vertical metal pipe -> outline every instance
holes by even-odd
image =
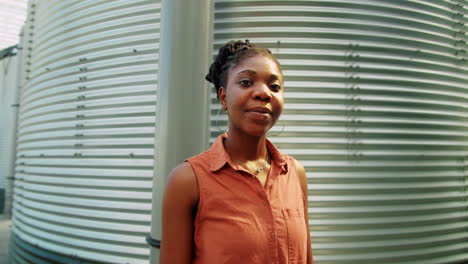
[[[8,170],[5,192],[5,213],[8,219],[10,219],[12,213],[13,191],[14,186],[15,170],[17,147],[17,132],[18,120],[20,96],[21,83],[23,76],[22,68],[23,56],[22,58],[23,52],[19,46],[18,48],[16,58],[17,63],[15,71],[16,79],[14,88],[12,89],[14,101],[10,106],[12,109],[13,115],[12,132],[11,130],[13,140],[10,142],[11,146],[10,159],[9,157],[10,163]]]
[[[12,67],[9,69],[15,76],[14,88],[11,89],[14,100],[10,106],[12,110],[13,115],[12,116],[13,123],[12,124],[11,131],[12,139],[10,143],[11,145],[11,152],[9,153],[10,157],[7,159],[11,162],[8,166],[8,171],[6,180],[5,193],[5,205],[4,212],[7,218],[10,219],[12,214],[13,192],[14,185],[17,147],[17,132],[18,120],[20,101],[20,94],[22,86],[24,83],[23,79],[24,77],[24,55],[25,53],[23,48],[25,39],[24,36],[24,25],[21,29],[19,36],[20,36],[19,43],[17,46],[17,53],[14,60],[16,61],[15,69]]]
[[[161,18],[159,64],[159,84],[158,89],[155,150],[155,168],[153,180],[153,188],[151,238],[159,240],[161,236],[161,222],[162,198],[167,177],[172,169],[186,159],[206,149],[209,143],[209,113],[210,95],[208,85],[204,78],[211,60],[212,45],[213,9],[213,0],[196,1],[176,0],[163,0],[161,8]],[[150,263],[159,263],[159,249],[151,248]]]
[[[14,90],[14,96],[15,100],[14,105],[14,122],[13,126],[14,132],[14,139],[11,144],[13,144],[11,156],[12,163],[9,169],[8,179],[6,189],[6,198],[5,211],[8,218],[12,218],[13,208],[14,186],[17,154],[17,139],[19,119],[21,96],[24,87],[27,83],[25,72],[30,68],[26,65],[27,59],[27,53],[26,51],[30,44],[29,43],[31,36],[28,32],[28,29],[32,23],[31,20],[28,19],[21,29],[19,36],[19,42],[17,50],[16,86]],[[32,8],[33,3],[29,3],[28,14]]]

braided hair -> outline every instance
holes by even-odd
[[[239,40],[235,41],[233,40],[228,42],[220,48],[218,54],[209,69],[209,71],[205,78],[208,81],[214,84],[218,98],[219,100],[219,91],[220,87],[226,87],[227,79],[230,68],[238,64],[243,58],[247,57],[251,57],[257,55],[262,55],[267,57],[273,60],[277,65],[279,70],[281,71],[280,65],[269,49],[257,47],[255,44],[251,43],[247,40],[243,41]]]

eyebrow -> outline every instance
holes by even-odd
[[[236,74],[239,75],[245,73],[256,75],[257,73],[256,71],[248,69],[244,70]],[[277,80],[281,81],[283,79],[281,78],[280,77],[280,76],[275,74],[271,74],[269,80]]]
[[[236,74],[238,75],[243,73],[256,74],[257,74],[257,72],[249,69],[247,69],[242,71],[238,73]]]

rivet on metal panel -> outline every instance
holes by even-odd
[[[137,49],[133,49],[133,52],[136,53],[137,51]]]
[[[463,5],[460,3],[456,3],[458,4],[454,4],[451,9],[455,11],[459,11],[463,9]]]
[[[78,90],[83,90],[87,88],[86,86],[80,86],[79,85]]]
[[[456,28],[460,28],[460,29],[464,27],[465,23],[462,21],[457,21],[459,22],[455,22],[453,27]]]
[[[79,109],[85,108],[85,105],[77,105],[76,108]]]
[[[461,46],[462,46],[466,45],[466,41],[464,39],[460,39],[456,41],[455,40],[454,46],[456,47],[460,45]]]
[[[362,145],[361,141],[362,131],[360,130],[361,122],[359,115],[361,111],[360,107],[361,99],[359,96],[360,92],[360,75],[359,71],[360,69],[359,60],[360,56],[357,50],[360,44],[349,43],[349,48],[345,53],[345,67],[346,87],[350,89],[346,93],[347,102],[346,105],[346,136],[347,142],[346,146],[347,152],[347,160],[352,163],[360,162],[362,156],[359,151],[359,150]]]
[[[75,127],[80,129],[81,128],[85,127],[84,126],[83,124],[76,124]]]
[[[455,39],[457,37],[459,37],[461,38],[465,36],[465,32],[461,30],[454,33],[454,35]]]
[[[85,115],[81,114],[79,114],[75,116],[77,117],[75,118],[85,118]]]
[[[85,72],[89,70],[85,67],[79,69],[80,72]]]
[[[463,13],[459,12],[457,13],[455,13],[452,15],[452,19],[461,19],[459,20],[463,19],[464,15]]]
[[[130,157],[134,157],[134,153],[130,153],[129,155]]]
[[[88,80],[87,79],[87,77],[85,76],[79,77],[79,80],[82,81]]]
[[[279,40],[277,40],[276,45],[276,50],[277,48],[276,53],[278,53],[280,52],[280,49],[281,41]]]
[[[467,51],[464,49],[459,49],[455,52],[455,56],[464,56],[462,55],[466,54]]]
[[[84,95],[79,96],[77,98],[78,100],[82,100],[86,98],[86,96]]]

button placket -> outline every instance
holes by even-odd
[[[270,233],[270,238],[273,239],[276,237],[275,234],[274,230],[273,232],[272,230]]]

